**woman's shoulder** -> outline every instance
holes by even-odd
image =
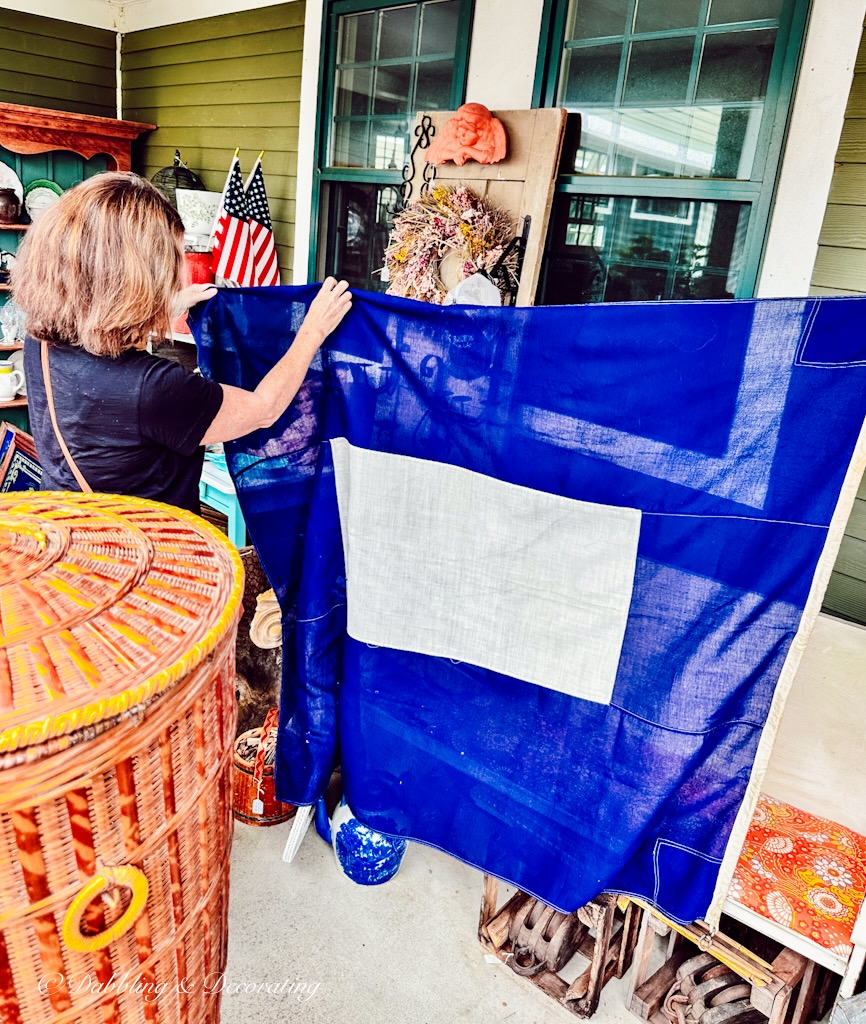
[[[103,386],[106,390],[104,394],[122,395],[127,398],[136,392],[145,389],[154,372],[161,370],[159,365],[165,361],[145,351],[127,350],[116,357],[92,354],[79,346],[66,343],[46,343],[28,337],[25,341],[25,372],[31,372],[37,369],[41,362],[41,350],[43,345],[48,344],[49,366],[56,387],[65,380],[68,391],[78,387],[92,394],[97,393]]]

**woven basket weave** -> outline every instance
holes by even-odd
[[[219,1024],[219,977],[224,968],[227,937],[228,865],[232,826],[231,763],[235,727],[234,648],[243,574],[236,551],[201,519],[162,505],[128,498],[33,493],[0,496],[0,1020],[6,1024]]]
[[[264,826],[281,823],[288,820],[296,814],[297,806],[279,801],[275,796],[274,777],[278,715],[275,707],[267,715],[263,726],[244,732],[236,739],[234,750],[233,803],[235,819],[251,825]]]

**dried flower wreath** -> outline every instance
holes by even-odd
[[[459,280],[479,271],[491,271],[500,260],[515,232],[509,214],[487,203],[466,186],[436,186],[411,203],[396,217],[385,254],[384,278],[389,281],[388,294],[441,304],[448,290],[440,275],[440,267],[444,258],[454,253],[462,264]],[[505,258],[504,265],[514,274],[517,268],[517,252],[513,251]]]

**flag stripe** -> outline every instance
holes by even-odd
[[[261,164],[258,160],[249,177],[246,190],[247,214],[250,227],[251,246],[254,266],[253,273],[255,285],[263,286],[280,285],[279,269]]]
[[[231,163],[223,196],[223,206],[215,233],[213,266],[216,274],[225,279],[241,286],[254,284],[253,259],[249,224],[247,216],[247,204],[238,160],[235,156]]]

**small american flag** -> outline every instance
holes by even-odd
[[[223,203],[215,231],[213,251],[213,267],[215,275],[243,287],[254,284],[253,252],[250,235],[250,226],[247,218],[246,201],[238,157],[234,156],[230,167],[223,196]]]
[[[254,285],[280,285],[280,276],[261,162],[259,157],[247,183],[246,194],[246,208],[249,221],[253,260]]]

